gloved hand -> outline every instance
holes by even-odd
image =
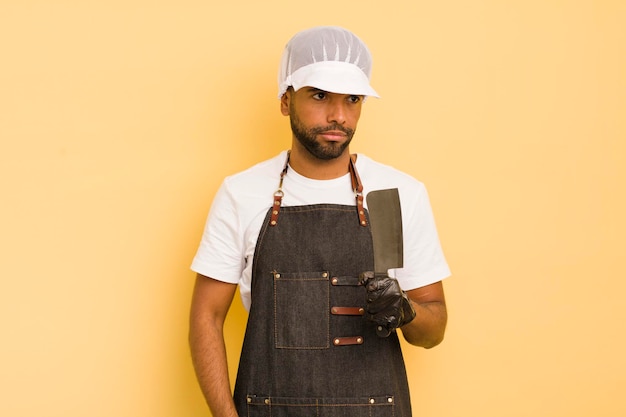
[[[389,335],[393,330],[406,324],[415,318],[416,313],[406,293],[402,291],[397,280],[385,274],[376,273],[372,271],[367,271],[360,274],[359,280],[360,284],[365,286],[367,296],[366,313],[366,317],[378,325],[377,330],[378,335],[385,337]]]

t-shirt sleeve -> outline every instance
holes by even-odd
[[[450,270],[442,250],[427,191],[423,184],[418,183],[417,189],[401,194],[403,225],[404,249],[404,258],[403,267],[389,271],[391,276],[396,276],[404,290],[409,290],[425,286],[442,280],[450,275]]]
[[[229,191],[226,180],[216,194],[209,213],[198,249],[191,265],[193,271],[220,281],[236,284],[239,282],[245,262],[243,254],[243,243],[239,229],[241,223],[237,215],[238,211],[236,205],[235,200]]]

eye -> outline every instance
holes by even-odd
[[[361,101],[362,100],[362,96],[352,95],[348,97],[348,101],[351,103],[357,103]]]
[[[322,100],[326,98],[326,93],[321,91],[319,91],[313,94],[313,98],[316,100]]]

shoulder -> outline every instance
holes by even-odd
[[[400,170],[392,166],[376,161],[365,155],[359,154],[357,158],[357,168],[363,184],[365,192],[367,192],[381,189],[398,188],[402,194],[420,194],[425,192],[425,187],[423,183],[411,175]]]
[[[245,170],[226,177],[223,182],[223,186],[228,192],[234,196],[244,195],[250,197],[259,194],[267,196],[268,189],[270,194],[278,188],[280,177],[286,158],[286,150],[278,155],[270,159],[260,162]]]
[[[244,228],[257,217],[263,215],[271,205],[273,200],[273,195],[279,186],[280,176],[285,161],[286,151],[275,157],[257,164],[245,170],[226,177],[223,181],[211,204],[210,220],[219,219],[223,222],[235,223]]]

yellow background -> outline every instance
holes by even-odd
[[[416,416],[555,416],[626,416],[625,258],[626,102],[626,1],[559,0],[406,1],[267,1],[118,0],[0,1],[0,289],[0,416],[148,417],[201,416],[208,414],[193,374],[186,341],[188,305],[194,276],[189,269],[212,198],[222,178],[289,147],[290,131],[276,99],[276,71],[283,45],[295,31],[319,24],[338,24],[352,29],[367,42],[374,55],[373,84],[383,98],[367,100],[352,149],[409,172],[426,183],[453,277],[445,283],[451,318],[445,343],[430,351],[405,346]],[[228,321],[229,353],[234,374],[246,316],[237,298]]]

